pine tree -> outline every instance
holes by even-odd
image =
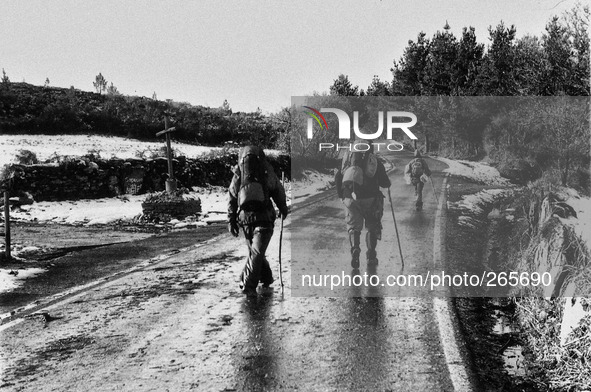
[[[94,86],[98,94],[100,94],[107,89],[107,80],[103,77],[102,73],[99,73],[96,77],[94,83],[93,81],[93,86]]]

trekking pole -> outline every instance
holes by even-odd
[[[279,243],[279,258],[278,256],[279,264],[279,273],[281,289],[282,295],[284,291],[284,286],[282,276],[282,265],[281,256],[282,244],[283,228],[284,218],[282,215],[281,220],[280,232]],[[284,172],[282,170],[282,186],[285,190],[284,186],[285,180]]]
[[[436,199],[437,205],[438,207],[439,205],[438,197],[436,191],[434,187],[433,181],[432,180],[430,175],[429,177],[430,183],[431,183],[434,195]]]
[[[11,260],[11,244],[10,221],[10,207],[9,192],[5,190],[4,195],[4,212],[5,234],[5,257],[7,262]]]
[[[400,243],[398,230],[397,229],[397,225],[395,217],[391,195],[390,188],[388,188],[388,195],[391,208],[396,234],[396,236],[400,254],[402,266],[404,269],[404,263],[403,256]]]

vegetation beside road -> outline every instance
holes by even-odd
[[[563,314],[567,299],[563,297],[551,298],[541,290],[545,287],[528,287],[518,290],[507,285],[504,298],[466,297],[459,291],[455,302],[469,354],[483,391],[512,391],[517,389],[528,392],[588,390],[591,385],[591,371],[587,365],[591,359],[591,337],[589,330],[591,316],[583,317],[579,325],[575,325],[566,345],[561,343],[561,329],[566,327]],[[449,180],[448,203],[453,206],[447,210],[446,245],[448,268],[460,274],[466,271],[529,272],[542,272],[547,258],[551,258],[555,266],[564,265],[564,270],[569,272],[566,283],[557,285],[563,293],[569,282],[577,289],[570,295],[589,298],[591,258],[581,239],[566,223],[562,224],[556,216],[546,215],[546,221],[541,218],[545,214],[540,191],[548,188],[536,183],[529,187],[512,188],[511,196],[482,202],[473,210],[458,209],[459,201],[478,193],[489,186],[452,176]],[[565,233],[565,237],[556,236],[556,228]],[[554,271],[553,282],[557,282],[560,274]],[[553,248],[557,253],[548,254]]]

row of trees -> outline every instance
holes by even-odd
[[[448,24],[430,38],[423,32],[418,34],[416,41],[410,40],[400,59],[394,62],[392,82],[382,81],[376,76],[366,90],[353,85],[345,75],[340,75],[330,88],[330,94],[345,96],[406,96],[429,95],[476,96],[555,95],[588,96],[590,91],[589,76],[590,43],[588,30],[589,18],[589,7],[580,4],[560,17],[554,17],[548,22],[541,38],[529,34],[518,39],[516,26],[507,27],[502,22],[494,28],[489,27],[489,48],[477,42],[474,27],[464,27],[460,37],[455,37]]]

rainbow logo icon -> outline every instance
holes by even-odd
[[[311,107],[306,106],[302,106],[305,108],[310,110],[312,112],[307,112],[307,114],[313,117],[317,122],[321,128],[321,129],[326,128],[326,130],[328,130],[328,126],[326,121],[323,115],[317,110]],[[324,126],[323,126],[322,121],[324,124]],[[320,119],[322,119],[321,123]]]

